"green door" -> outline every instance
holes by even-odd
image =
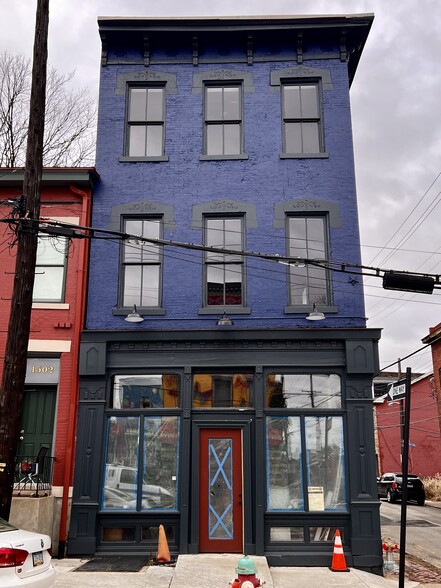
[[[20,431],[20,439],[17,453],[18,457],[36,457],[41,445],[48,445],[49,449],[47,455],[51,455],[54,427],[56,400],[56,387],[52,386],[42,387],[25,387],[23,408]]]

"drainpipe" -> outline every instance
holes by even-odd
[[[74,458],[76,430],[77,408],[79,393],[79,355],[81,334],[84,327],[87,296],[88,260],[90,242],[87,238],[79,241],[80,246],[77,279],[77,298],[76,319],[74,323],[74,334],[72,350],[73,359],[72,366],[72,381],[67,430],[67,442],[62,499],[59,536],[58,556],[59,560],[65,557],[66,545],[67,541],[69,493]],[[89,226],[91,211],[91,190],[86,192],[70,185],[71,191],[83,197],[80,226]]]

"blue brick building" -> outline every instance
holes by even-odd
[[[371,14],[346,16],[171,19],[99,18],[102,46],[97,159],[100,180],[94,194],[93,227],[99,230],[91,246],[87,330],[83,333],[76,468],[69,550],[71,554],[120,551],[143,552],[157,541],[157,526],[164,523],[173,553],[230,552],[263,554],[279,565],[329,565],[336,528],[341,530],[350,565],[375,571],[381,569],[379,510],[375,482],[371,382],[377,367],[378,330],[366,329],[361,276],[351,273],[360,261],[349,91],[373,18]],[[320,312],[323,320],[310,320]]]

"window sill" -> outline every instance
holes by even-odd
[[[69,310],[70,308],[70,304],[66,303],[62,303],[40,302],[33,302],[32,305],[32,309],[43,309],[64,310]]]
[[[213,306],[201,308],[198,311],[198,315],[213,315],[222,314],[224,311],[227,315],[238,314],[251,314],[251,307],[235,306],[226,306]]]
[[[313,304],[306,304],[304,305],[294,305],[286,306],[284,310],[285,314],[303,314],[312,312],[313,308]],[[338,313],[339,311],[338,307],[334,306],[316,305],[316,310],[320,312],[331,314],[334,313]]]
[[[165,155],[160,156],[140,157],[123,156],[119,158],[119,162],[124,162],[122,163],[130,162],[128,163],[147,162],[167,162],[169,161],[169,157]]]
[[[165,309],[160,308],[148,307],[138,307],[137,305],[136,309],[138,313],[142,316],[147,316],[151,315],[154,316],[165,315]],[[133,305],[132,307],[122,308],[116,308],[111,311],[114,316],[126,316],[133,311]]]
[[[280,159],[305,159],[309,158],[314,159],[318,158],[321,159],[329,158],[329,153],[325,152],[320,152],[322,153],[302,153],[296,154],[280,153]]]
[[[199,158],[200,161],[219,161],[240,160],[248,160],[249,158],[247,154],[238,154],[236,155],[201,155]]]

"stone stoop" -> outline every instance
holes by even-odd
[[[230,582],[237,577],[235,570],[242,555],[240,554],[199,554],[195,555],[179,555],[173,576],[170,584],[170,588],[187,588],[190,586],[193,588],[229,588]],[[257,576],[260,580],[265,582],[265,588],[274,588],[270,570],[265,556],[256,556],[250,555],[257,569]]]

